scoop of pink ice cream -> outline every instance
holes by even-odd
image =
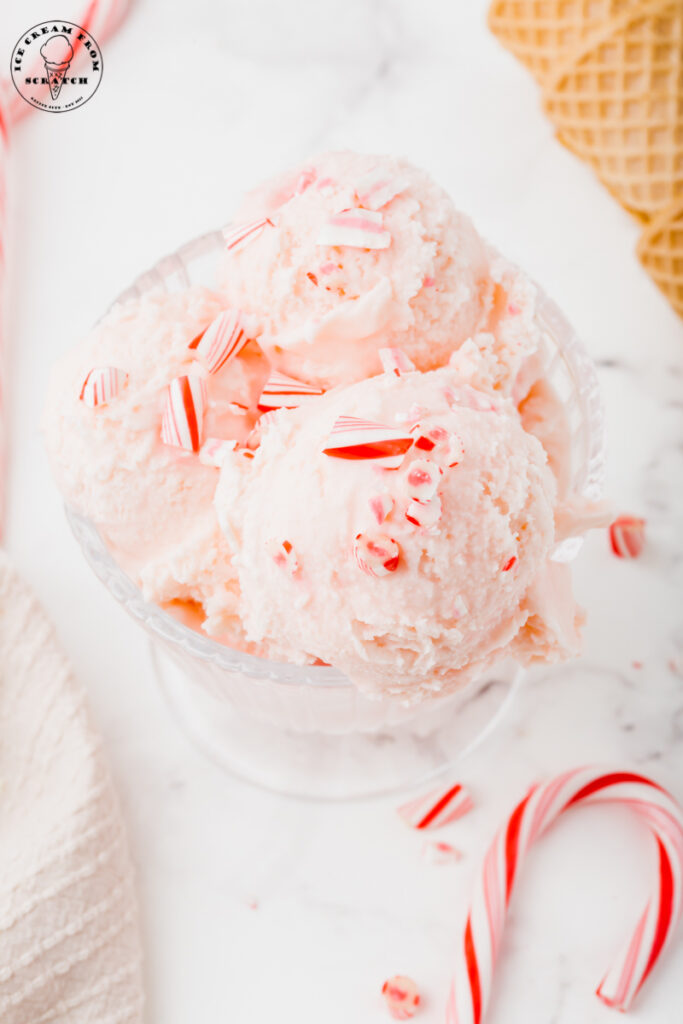
[[[225,252],[220,288],[230,305],[239,305],[256,318],[259,342],[278,369],[295,377],[328,385],[352,382],[381,371],[378,348],[398,345],[423,371],[446,363],[452,350],[486,323],[493,293],[487,248],[468,219],[456,210],[449,196],[424,173],[406,162],[390,157],[331,152],[266,184],[248,196],[235,221],[248,224],[270,219],[264,227]]]
[[[237,588],[229,551],[217,524],[212,502],[219,471],[195,453],[162,442],[161,426],[170,381],[190,374],[204,382],[205,408],[200,426],[202,436],[245,441],[256,419],[256,404],[269,368],[257,345],[251,342],[218,372],[210,375],[190,344],[225,306],[217,296],[200,287],[173,294],[158,291],[116,308],[106,316],[85,340],[62,358],[53,371],[44,418],[46,444],[57,482],[68,504],[94,523],[124,570],[141,586],[146,598],[164,605],[174,602],[192,602],[206,631],[232,640],[242,635],[237,614]],[[94,368],[112,368],[118,371],[118,392],[94,407],[82,399],[84,383]]]
[[[389,693],[411,702],[456,689],[507,653],[523,661],[562,658],[577,652],[579,615],[573,600],[566,568],[548,563],[554,542],[555,481],[540,441],[525,431],[513,401],[470,387],[452,367],[429,372],[387,373],[329,393],[304,409],[269,414],[254,458],[234,453],[223,465],[215,503],[239,576],[242,615],[248,637],[276,656],[285,650],[332,663],[368,693]]]

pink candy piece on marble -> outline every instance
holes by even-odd
[[[394,976],[383,983],[382,990],[388,1009],[393,1018],[397,1020],[406,1020],[413,1017],[420,1003],[420,995],[416,983],[411,979],[405,976]]]

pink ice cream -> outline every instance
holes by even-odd
[[[550,661],[577,653],[579,616],[572,598],[568,570],[549,561],[555,541],[556,483],[540,441],[525,431],[512,401],[470,387],[453,369],[429,372],[389,373],[334,391],[307,408],[270,416],[253,460],[236,453],[224,462],[215,503],[239,577],[242,617],[248,638],[276,656],[297,651],[301,660],[321,659],[345,671],[360,688],[371,694],[386,693],[411,701],[458,688],[502,656]],[[374,458],[344,458],[328,453],[339,417],[354,417],[384,425],[384,437],[407,436],[409,447],[398,468],[382,468]]]
[[[239,304],[256,318],[258,339],[274,365],[288,374],[329,385],[354,381],[381,371],[378,348],[399,345],[420,369],[429,369],[445,363],[452,350],[486,324],[494,293],[489,253],[468,218],[456,210],[449,196],[424,173],[403,160],[343,152],[326,154],[252,192],[236,215],[236,222],[253,222],[268,216],[272,223],[248,244],[225,252],[221,289],[229,304]]]
[[[225,241],[216,293],[195,287],[174,295],[158,292],[114,310],[55,368],[45,418],[45,434],[54,472],[68,504],[95,524],[121,567],[139,584],[146,598],[182,615],[222,642],[274,659],[333,664],[368,694],[390,694],[410,703],[455,690],[507,655],[522,662],[558,660],[578,653],[581,617],[571,594],[569,569],[556,561],[558,542],[602,521],[604,511],[571,493],[570,432],[564,408],[547,381],[548,349],[539,323],[537,290],[524,274],[491,249],[428,175],[396,159],[331,152],[264,185],[247,197]],[[231,351],[234,324],[241,325],[244,346]]]
[[[206,289],[195,288],[173,295],[160,291],[111,311],[81,344],[66,355],[53,371],[44,419],[45,438],[53,470],[67,503],[94,523],[124,570],[140,585],[146,598],[165,606],[174,601],[192,605],[207,632],[235,642],[243,641],[238,614],[238,591],[228,548],[219,530],[212,503],[219,471],[194,453],[162,443],[161,424],[168,387],[173,379],[190,373],[203,379],[206,390],[206,408],[202,425],[203,436],[245,441],[257,417],[256,404],[269,368],[258,347],[251,342],[217,374],[209,374],[190,344],[225,306]],[[128,376],[117,395],[93,409],[80,396],[91,369],[112,366]]]

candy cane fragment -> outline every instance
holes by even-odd
[[[276,564],[291,576],[295,575],[299,568],[298,560],[292,544],[288,540],[280,541],[272,539],[266,542],[266,547],[268,552]]]
[[[407,506],[405,514],[406,519],[413,525],[426,529],[430,529],[436,526],[442,518],[442,503],[439,495],[434,495],[429,501],[425,502],[413,499]]]
[[[333,457],[350,460],[374,460],[375,464],[391,469],[399,468],[406,453],[413,444],[413,436],[400,429],[350,416],[341,416],[335,421],[327,441],[327,447],[323,448],[323,454]]]
[[[385,373],[392,373],[399,377],[402,372],[410,372],[416,369],[415,365],[405,353],[400,348],[380,348],[379,355],[382,366]]]
[[[167,390],[162,422],[161,437],[164,444],[195,452],[199,451],[202,441],[203,417],[206,400],[205,382],[195,374],[173,378]]]
[[[228,309],[221,312],[202,333],[195,338],[188,347],[196,350],[197,354],[204,363],[211,374],[216,374],[228,361],[237,356],[249,340],[245,331],[241,310]]]
[[[387,249],[391,244],[391,234],[383,228],[382,213],[361,209],[349,209],[333,215],[322,228],[317,240],[317,245],[336,246],[347,246],[370,249]]]
[[[374,577],[384,577],[395,571],[398,567],[400,556],[399,547],[395,540],[383,534],[369,536],[359,532],[354,541],[354,556],[360,569],[368,575]]]
[[[657,857],[656,885],[631,938],[597,989],[597,995],[607,1006],[627,1010],[671,938],[680,916],[683,885],[683,814],[679,806],[665,790],[644,776],[625,771],[608,772],[588,767],[566,772],[544,784],[535,785],[516,807],[494,839],[485,856],[476,883],[460,946],[446,1014],[447,1024],[481,1024],[489,1001],[492,976],[511,895],[525,856],[535,840],[564,812],[581,804],[614,803],[629,807],[649,828],[654,838]]]
[[[237,441],[210,437],[206,439],[204,443],[200,447],[198,455],[200,463],[211,467],[220,468],[229,453],[234,451],[237,447]]]
[[[394,1019],[401,1020],[406,1020],[413,1017],[420,1002],[419,990],[413,980],[404,976],[394,976],[383,983],[382,990],[389,1012]]]
[[[457,862],[462,859],[462,852],[448,842],[431,840],[424,843],[421,853],[422,859],[431,865],[440,866]]]
[[[470,811],[473,805],[468,792],[461,784],[455,784],[445,789],[435,790],[403,805],[398,808],[398,813],[408,825],[418,830],[437,829],[455,820]]]
[[[377,172],[373,172],[361,180],[356,188],[356,192],[360,205],[369,210],[375,211],[379,210],[404,191],[408,184],[407,180],[399,177],[392,179],[388,179]]]
[[[414,459],[409,465],[403,476],[403,487],[406,494],[415,501],[426,503],[430,501],[435,495],[444,471],[435,463],[427,459]]]
[[[324,390],[316,386],[298,380],[277,372],[273,372],[266,382],[258,402],[258,409],[263,411],[284,408],[297,408],[311,398],[324,394]]]
[[[381,493],[370,496],[369,505],[376,522],[380,525],[387,519],[394,507],[394,499],[387,493]]]
[[[80,399],[88,408],[93,408],[107,404],[115,397],[126,384],[128,380],[128,374],[124,371],[115,367],[99,367],[91,370],[86,377],[80,392]]]
[[[243,224],[227,228],[223,230],[223,237],[227,251],[236,252],[244,248],[261,235],[267,226],[275,226],[273,221],[270,218],[266,217]]]
[[[645,520],[627,515],[621,515],[609,526],[609,538],[613,553],[619,557],[628,559],[638,557],[642,551],[645,541]]]

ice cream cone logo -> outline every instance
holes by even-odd
[[[73,49],[66,36],[58,34],[50,38],[41,48],[40,52],[45,65],[50,93],[53,100],[57,100],[63,85],[65,75],[69,68],[74,55]]]
[[[98,89],[102,76],[103,61],[99,44],[87,30],[77,24],[61,20],[40,23],[27,30],[17,42],[12,52],[10,69],[13,84],[23,99],[34,107],[47,112],[61,112],[75,109],[88,101]]]

